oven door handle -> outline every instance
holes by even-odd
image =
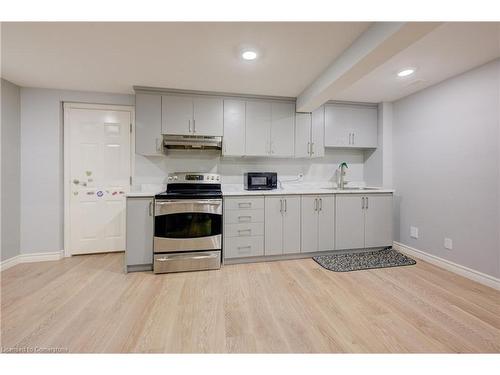
[[[160,205],[181,204],[185,204],[189,203],[190,204],[196,204],[213,205],[217,206],[222,204],[222,202],[221,201],[201,200],[163,200],[161,201],[156,201],[156,204]]]

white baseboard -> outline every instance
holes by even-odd
[[[64,251],[60,251],[56,252],[35,253],[25,254],[21,254],[3,261],[1,262],[0,267],[0,272],[21,263],[26,263],[46,261],[52,261],[61,259],[64,255]]]
[[[447,260],[403,244],[398,242],[393,242],[393,248],[408,255],[413,256],[457,274],[487,286],[500,290],[500,279],[494,277],[469,268]]]

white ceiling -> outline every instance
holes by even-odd
[[[132,93],[133,85],[197,90],[296,97],[306,88],[371,25],[365,22],[292,23],[2,23],[2,77],[22,86],[122,93]],[[499,57],[500,53],[500,23],[445,23],[436,29],[377,67],[351,86],[329,99],[370,102],[392,101]],[[240,59],[240,49],[245,46],[255,47],[262,56],[256,61],[246,62]],[[396,74],[400,69],[408,66],[417,67],[416,75],[405,79],[397,79]]]
[[[433,31],[391,58],[354,84],[331,99],[353,101],[370,102],[393,101],[497,58],[500,57],[500,23],[445,23]],[[406,67],[417,67],[416,74],[403,79],[397,77],[397,72]]]
[[[2,76],[21,86],[124,93],[132,93],[134,85],[212,91],[285,96],[296,96],[360,35],[370,24],[360,22],[294,23],[2,23]],[[257,61],[245,62],[240,59],[240,48],[246,45],[256,48],[262,56]]]

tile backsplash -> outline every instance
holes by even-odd
[[[284,181],[296,179],[298,175],[302,173],[304,182],[336,182],[335,171],[339,164],[344,161],[349,165],[346,179],[355,183],[364,181],[364,154],[362,150],[332,150],[326,149],[324,158],[310,159],[286,159],[258,157],[222,157],[218,151],[204,151],[182,150],[169,151],[166,156],[146,157],[136,154],[135,165],[135,185],[154,183],[166,183],[167,173],[181,171],[193,171],[218,173],[222,175],[223,183],[228,184],[234,184],[243,183],[242,174],[249,171],[270,171],[278,173],[278,178]]]

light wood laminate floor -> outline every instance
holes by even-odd
[[[73,352],[259,352],[263,353],[296,352],[500,352],[500,292],[466,279],[422,261],[413,266],[342,273],[327,271],[310,259],[224,266],[221,270],[200,272],[157,275],[150,273],[123,274],[123,254],[116,253],[73,257],[53,262],[20,264],[1,273],[1,342],[3,352],[12,347],[25,348],[59,348]]]

